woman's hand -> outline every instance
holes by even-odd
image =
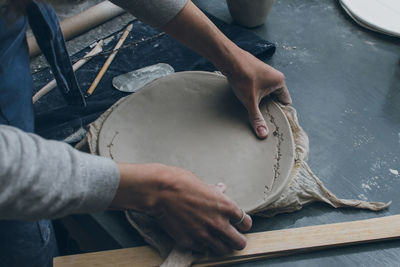
[[[121,178],[119,187],[110,208],[119,209],[130,209],[145,213],[158,219],[159,225],[176,240],[177,244],[181,246],[203,252],[208,251],[218,254],[226,254],[233,249],[240,250],[246,246],[246,239],[240,232],[249,230],[252,225],[251,217],[246,214],[242,223],[238,225],[232,225],[242,219],[243,212],[235,203],[222,193],[224,186],[207,185],[190,172],[183,169],[159,164],[119,164]]]
[[[275,97],[283,104],[291,104],[291,98],[285,82],[285,78],[282,73],[261,61],[246,51],[239,49],[235,65],[230,67],[228,71],[224,71],[228,78],[234,92],[238,98],[246,108],[248,112],[250,122],[255,132],[259,138],[266,138],[268,134],[268,128],[259,108],[259,104],[263,97],[270,95]]]

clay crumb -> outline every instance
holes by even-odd
[[[361,186],[365,191],[369,190],[370,192],[372,189],[368,184],[364,184],[364,182]]]
[[[389,171],[393,174],[397,176],[399,175],[399,171],[394,169],[389,169]]]

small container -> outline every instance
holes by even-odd
[[[262,25],[265,21],[272,7],[275,0],[227,0],[228,7],[231,15],[233,18],[239,25],[250,28]]]

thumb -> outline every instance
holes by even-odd
[[[249,120],[257,136],[261,139],[263,139],[267,137],[269,131],[265,121],[259,109],[258,105],[256,105],[256,106],[249,109],[248,108]]]

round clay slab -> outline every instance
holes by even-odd
[[[227,185],[226,194],[235,200],[241,207],[250,212],[259,206],[270,203],[278,197],[290,180],[289,175],[294,163],[294,141],[287,119],[277,104],[270,100],[262,103],[261,108],[270,131],[269,137],[265,140],[259,140],[253,133],[248,123],[247,112],[233,93],[226,78],[217,74],[205,72],[180,72],[159,79],[147,85],[137,93],[131,95],[118,105],[104,122],[100,131],[98,147],[100,155],[113,158],[117,162],[149,163],[156,162],[181,167],[191,171],[206,182],[212,184],[222,182]]]

